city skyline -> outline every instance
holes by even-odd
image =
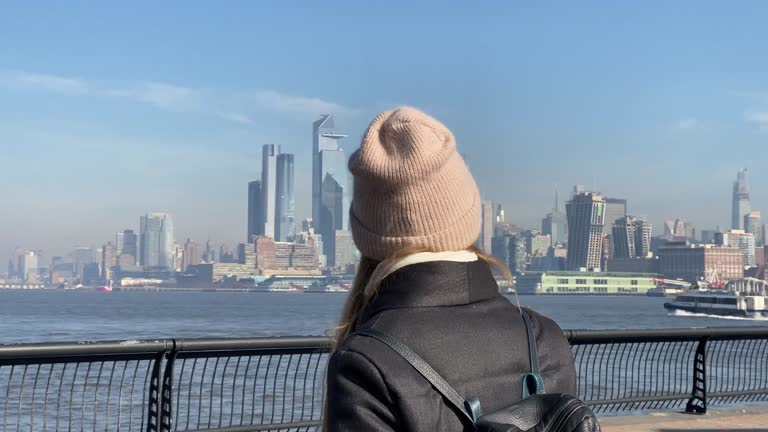
[[[138,9],[81,4],[51,5],[46,16],[30,5],[10,2],[0,21],[0,44],[0,150],[3,156],[4,211],[0,226],[0,262],[6,263],[15,246],[59,256],[79,245],[102,246],[117,230],[138,228],[134,217],[152,211],[172,213],[178,237],[236,245],[243,238],[244,184],[258,179],[262,144],[279,144],[283,152],[295,154],[296,222],[311,214],[310,123],[332,111],[347,137],[338,142],[349,157],[368,122],[380,111],[405,103],[424,109],[451,127],[485,198],[503,205],[509,222],[535,229],[548,209],[556,185],[586,184],[607,196],[628,199],[628,211],[662,228],[664,220],[681,218],[704,230],[731,226],[730,196],[734,172],[745,167],[750,170],[752,210],[766,212],[768,175],[759,169],[768,120],[768,88],[764,82],[766,59],[753,55],[767,32],[754,9],[695,4],[698,15],[691,17],[685,4],[650,3],[626,12],[597,2],[562,6],[561,15],[541,6],[498,5],[470,10],[413,5],[402,19],[403,33],[386,37],[365,31],[371,23],[383,22],[400,7],[346,4],[339,11],[308,4],[303,9],[242,3],[228,10],[164,5],[149,19]],[[424,44],[441,41],[432,58],[404,41],[414,31],[425,36]],[[737,19],[744,32],[712,32]],[[327,35],[327,50],[308,43],[316,33]],[[191,26],[200,30],[183,38],[169,37]],[[383,59],[376,52],[395,49],[399,57]],[[344,27],[323,24],[342,15]],[[452,31],[462,27],[472,38]]]

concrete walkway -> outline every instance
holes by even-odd
[[[679,413],[655,413],[633,416],[601,418],[601,429],[605,432],[677,432],[684,431],[717,432],[728,431],[751,432],[768,432],[768,407],[750,407],[741,409],[711,409],[707,415],[698,415]]]

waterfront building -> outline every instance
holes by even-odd
[[[257,278],[259,275],[256,269],[245,264],[235,263],[214,263],[209,265],[211,266],[212,278],[212,282],[220,282],[226,278],[240,279]],[[200,264],[189,268],[198,268],[205,265]]]
[[[318,263],[316,249],[313,243],[275,242],[272,238],[264,236],[258,236],[254,238],[253,249],[254,253],[253,268],[257,269],[257,274],[266,275],[287,271],[295,273],[308,272],[313,273],[318,272]]]
[[[751,206],[747,175],[747,169],[743,169],[738,171],[736,180],[733,184],[732,201],[732,229],[740,230],[744,230],[744,218],[751,210]]]
[[[642,219],[630,215],[620,218],[615,222],[612,230],[613,250],[612,258],[624,258],[647,257],[650,251],[651,232],[652,228],[650,223]]]
[[[248,183],[248,204],[247,227],[247,243],[253,242],[253,236],[264,235],[264,218],[265,212],[264,203],[264,199],[262,195],[262,184],[260,180],[256,180]]]
[[[280,145],[268,144],[264,144],[262,150],[262,171],[261,192],[264,226],[263,235],[270,237],[275,238],[277,215],[276,217],[277,189],[277,157],[280,152]]]
[[[604,208],[605,216],[603,228],[603,236],[612,235],[612,228],[617,220],[626,216],[627,214],[627,199],[611,198],[607,198],[606,196]]]
[[[348,221],[351,198],[351,187],[347,164],[347,158],[337,142],[347,136],[335,131],[335,113],[322,115],[320,119],[313,123],[313,146],[312,150],[313,160],[312,189],[312,218],[315,224],[316,232],[323,236],[323,253],[328,261],[327,265],[333,267],[335,263],[335,231],[340,230],[348,230]]]
[[[516,277],[516,286],[520,294],[555,295],[643,295],[656,286],[653,279],[658,275],[645,273],[582,272],[567,271],[533,272],[529,271]]]
[[[681,244],[672,244],[661,248],[658,252],[659,260],[659,272],[668,279],[681,279],[692,283],[700,281],[712,282],[725,281],[736,278],[742,278],[744,274],[744,254],[737,248],[709,245],[703,245],[697,246]]]
[[[603,228],[605,221],[605,201],[602,195],[596,193],[582,192],[575,195],[566,205],[566,211],[568,226],[568,248],[567,265],[568,269],[577,270],[582,268],[591,269],[599,269],[601,262],[602,254]]]
[[[744,230],[746,233],[750,233],[754,235],[756,245],[764,245],[764,240],[762,226],[761,215],[761,211],[751,211],[744,216]]]
[[[139,264],[147,269],[173,269],[174,240],[172,219],[170,215],[166,213],[151,213],[140,217],[139,250]]]
[[[277,157],[277,174],[276,178],[277,182],[276,199],[276,222],[275,239],[278,241],[292,241],[295,231],[295,206],[294,183],[294,154],[279,154]]]

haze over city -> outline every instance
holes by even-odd
[[[246,232],[247,182],[260,178],[262,144],[273,143],[296,156],[296,221],[311,216],[312,123],[323,113],[336,113],[336,130],[350,136],[339,143],[348,156],[357,146],[366,124],[379,111],[404,104],[422,108],[451,127],[485,197],[503,205],[508,222],[535,229],[552,206],[556,187],[564,198],[575,183],[627,200],[629,213],[647,216],[659,235],[664,219],[687,219],[699,229],[729,228],[732,183],[739,168],[749,167],[752,209],[767,211],[766,175],[762,170],[768,133],[768,61],[760,52],[768,33],[760,13],[746,14],[737,7],[696,2],[649,2],[627,11],[603,1],[560,6],[556,9],[493,2],[471,10],[449,5],[390,3],[383,5],[349,2],[329,10],[321,4],[239,3],[229,10],[188,3],[102,5],[85,2],[37,7],[20,2],[5,2],[0,13],[0,181],[4,185],[0,223],[0,266],[16,247],[44,250],[47,256],[65,253],[77,245],[98,246],[113,238],[117,230],[137,228],[140,214],[168,211],[174,218],[176,237],[236,245]],[[403,33],[386,31],[397,16]],[[751,9],[768,11],[768,5],[753,3]]]

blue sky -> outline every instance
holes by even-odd
[[[534,228],[550,208],[556,184],[562,195],[576,183],[594,186],[608,195],[629,199],[629,212],[649,217],[659,233],[662,220],[681,217],[701,228],[728,226],[731,184],[739,167],[749,167],[754,209],[768,211],[767,176],[761,171],[768,157],[768,57],[766,53],[768,2],[478,2],[469,7],[466,2],[234,2],[4,2],[0,6],[0,248],[2,264],[15,246],[45,250],[47,256],[63,253],[76,245],[98,246],[113,238],[116,230],[137,227],[140,213],[166,210],[174,215],[177,237],[235,243],[245,235],[246,183],[259,175],[261,144],[276,143],[296,155],[299,217],[309,216],[311,122],[324,112],[337,112],[339,130],[351,135],[342,145],[351,153],[369,120],[379,111],[406,104],[424,109],[450,126],[486,197],[503,204],[510,221]]]

